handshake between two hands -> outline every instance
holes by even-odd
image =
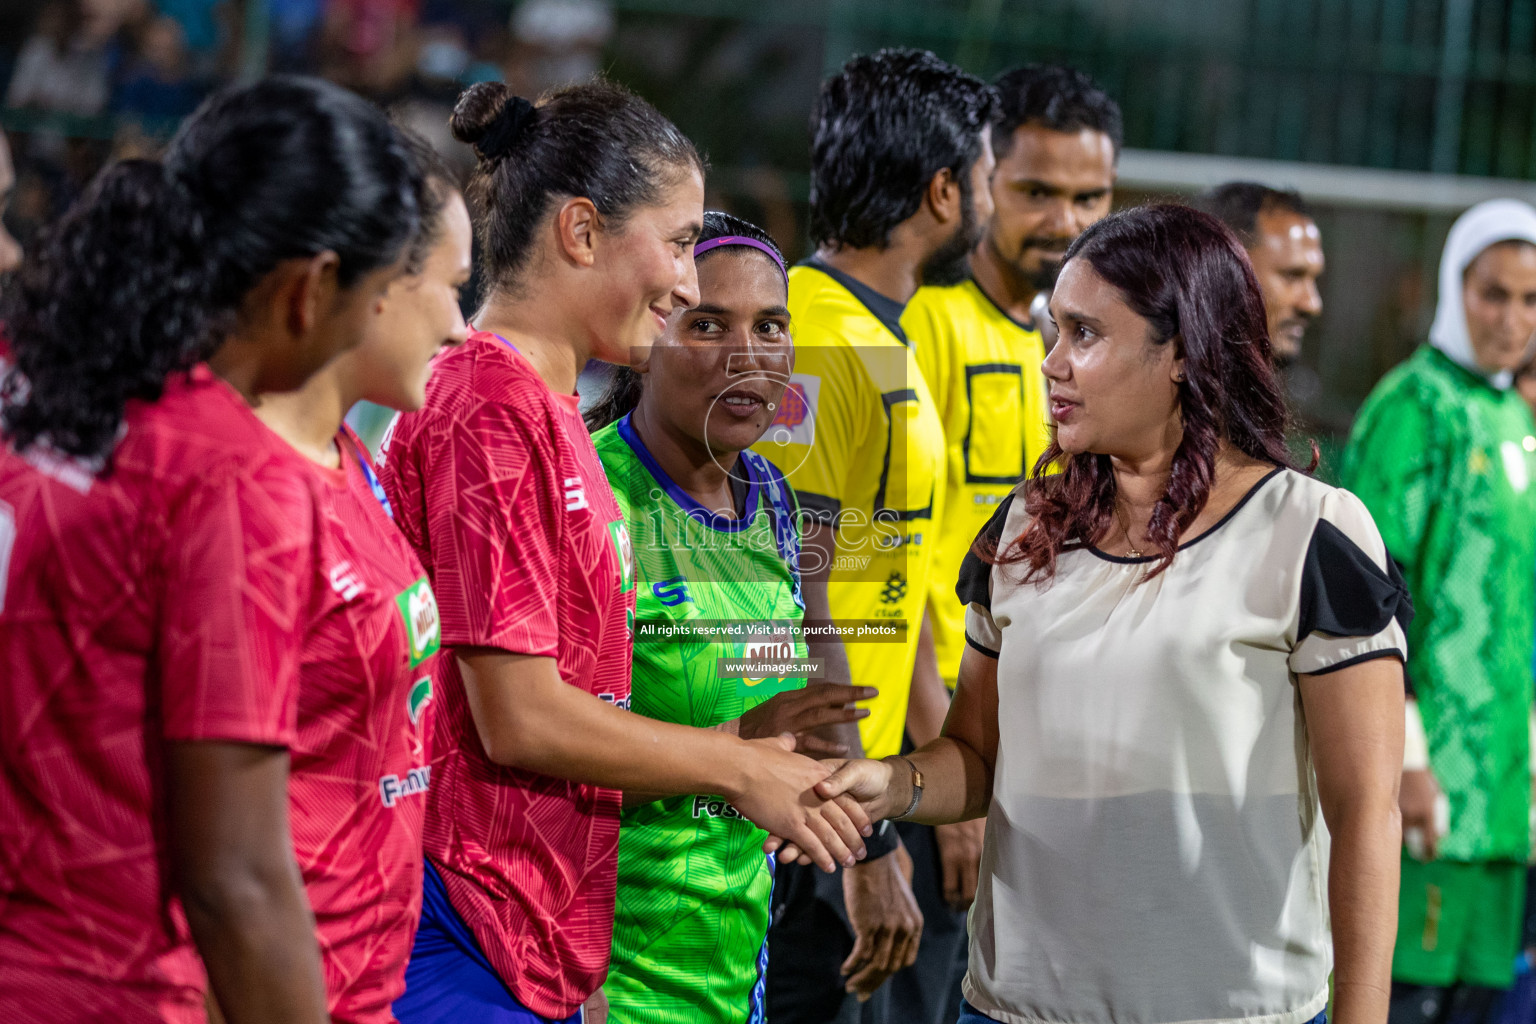
[[[804,794],[804,799],[841,833],[839,820],[845,816],[861,836],[869,836],[877,823],[897,812],[887,808],[886,794],[891,776],[891,766],[881,761],[860,758],[851,760],[833,759],[816,762],[825,775]],[[802,839],[770,831],[770,835],[763,845],[765,853],[776,854],[781,863],[817,864],[824,870],[833,870],[829,858],[824,859],[814,847],[808,847]],[[842,859],[843,866],[850,866],[864,858],[865,851],[861,842],[852,859]]]
[[[869,712],[855,704],[878,695],[876,689],[815,682],[805,688],[776,695],[743,716],[738,729],[749,750],[748,789],[733,800],[736,809],[771,834],[764,846],[765,853],[778,854],[780,862],[813,863],[828,873],[839,865],[852,866],[865,856],[863,837],[870,835],[874,824],[889,814],[883,805],[891,768],[879,761],[839,759],[848,752],[847,744],[827,737],[825,730],[867,717]],[[819,762],[803,754],[834,757]]]

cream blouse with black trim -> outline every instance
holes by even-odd
[[[1275,470],[1215,527],[1181,546],[1168,571],[1145,581],[1150,558],[1113,557],[1086,546],[1064,552],[1049,585],[1019,584],[1020,569],[967,559],[958,590],[968,607],[967,640],[997,660],[1000,746],[975,906],[966,997],[977,1009],[1001,1021],[1064,1024],[1169,1024],[1202,1020],[1302,1024],[1325,1005],[1331,952],[1326,920],[1325,838],[1296,676],[1328,673],[1371,658],[1404,658],[1408,598],[1371,517],[1356,497],[1292,470]],[[1010,500],[986,527],[1006,547],[1027,525],[1022,502]]]

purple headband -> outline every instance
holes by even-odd
[[[787,284],[787,270],[781,257],[769,246],[754,238],[736,235],[727,235],[710,239],[696,244],[693,253],[695,259],[713,249],[727,245],[746,246],[754,248],[768,255],[781,272]]]

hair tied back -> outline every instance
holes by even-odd
[[[533,103],[523,97],[514,95],[508,98],[495,118],[487,127],[484,136],[474,145],[482,159],[493,160],[507,156],[513,151],[538,113]]]

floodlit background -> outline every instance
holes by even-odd
[[[446,114],[463,84],[499,77],[526,94],[601,71],[643,93],[693,137],[712,160],[709,201],[767,225],[792,256],[805,252],[807,115],[820,78],[852,54],[892,45],[924,46],[986,78],[1024,61],[1061,62],[1089,72],[1123,105],[1126,129],[1117,205],[1192,192],[1237,176],[1299,189],[1317,209],[1328,262],[1324,313],[1289,381],[1293,398],[1326,445],[1344,431],[1371,385],[1424,337],[1432,312],[1438,251],[1456,212],[1496,194],[1536,199],[1536,0],[0,0],[0,118],[17,156],[19,184],[6,218],[23,242],[63,208],[107,158],[153,151],[212,85],[271,69],[320,73],[376,98],[462,161],[468,154],[446,137]]]

